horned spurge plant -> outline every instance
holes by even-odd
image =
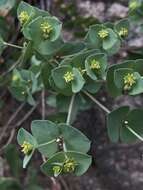
[[[31,105],[35,105],[38,92],[46,90],[50,93],[47,99],[47,104],[56,108],[59,113],[58,118],[54,117],[54,119],[46,118],[49,120],[36,120],[31,123],[31,133],[22,128],[19,129],[17,139],[24,157],[23,166],[25,168],[37,149],[44,158],[44,162],[41,166],[41,170],[47,175],[56,177],[63,174],[74,174],[79,176],[85,173],[91,164],[91,157],[88,153],[91,142],[86,136],[73,126],[74,121],[78,111],[86,109],[91,106],[91,100],[107,113],[107,129],[109,137],[112,142],[118,142],[119,140],[125,143],[134,142],[137,140],[143,141],[143,109],[131,109],[127,106],[120,107],[115,110],[111,111],[103,105],[94,97],[103,85],[107,84],[107,89],[110,95],[114,97],[124,95],[133,96],[143,93],[143,59],[131,60],[126,60],[119,64],[109,65],[109,57],[118,52],[124,41],[130,34],[130,17],[126,18],[114,23],[103,23],[90,26],[85,38],[80,42],[68,42],[63,39],[62,34],[62,24],[59,19],[51,15],[49,12],[41,10],[22,1],[18,7],[17,14],[21,27],[21,31],[23,35],[23,46],[19,46],[7,43],[0,37],[1,48],[5,48],[9,45],[19,49],[21,52],[19,59],[13,68],[9,71],[11,78],[9,88],[10,92],[17,100],[27,102]],[[143,1],[132,0],[129,5],[131,18],[142,14]],[[65,117],[59,118],[63,113]]]

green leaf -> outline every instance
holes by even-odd
[[[23,70],[25,69],[20,70],[14,69],[13,72],[11,85],[9,90],[16,99],[20,101],[26,101],[31,105],[35,105],[35,102],[32,96],[32,94],[38,91],[39,91],[39,86],[37,77],[32,71],[28,70]]]
[[[20,146],[21,145],[22,145],[24,141],[28,142],[32,145],[34,146],[32,147],[36,147],[37,146],[37,142],[35,138],[28,132],[23,128],[20,128],[18,132],[17,139],[17,140]]]
[[[116,43],[109,49],[106,51],[109,57],[110,56],[116,54],[119,50],[121,46],[121,41],[119,38]]]
[[[23,168],[27,168],[26,167],[30,160],[33,155],[34,151],[37,146],[37,142],[35,138],[28,132],[24,129],[22,128],[20,129],[19,129],[17,137],[17,140],[20,146],[21,145],[25,142],[23,141],[25,141],[31,144],[32,146],[33,144],[33,149],[30,154],[26,155],[25,156],[23,162]]]
[[[100,89],[102,85],[102,82],[96,81],[94,81],[90,78],[86,78],[86,82],[84,86],[84,89],[91,93],[93,93],[93,94],[98,92]]]
[[[142,109],[134,109],[130,111],[129,112],[129,107],[125,106],[123,107],[121,107],[113,111],[108,115],[107,120],[107,125],[108,133],[109,137],[112,142],[118,142],[119,140],[119,139],[124,143],[133,143],[141,139],[137,137],[137,135],[141,137],[142,139],[143,135],[143,123],[142,119],[143,111]]]
[[[58,57],[62,56],[66,56],[71,55],[77,53],[78,53],[85,48],[85,44],[82,42],[64,42],[64,43],[58,51],[57,51],[55,56],[60,56]]]
[[[72,127],[65,124],[59,124],[59,127],[60,133],[64,140],[67,151],[72,151],[70,150],[79,151],[85,153],[89,150],[90,146],[90,142],[88,138],[82,133],[78,130]]]
[[[90,26],[89,30],[85,38],[85,43],[86,41],[87,45],[92,47],[93,49],[93,47],[96,48],[101,48],[102,46],[102,42],[100,38],[99,37],[98,32],[103,29],[102,25],[98,24]]]
[[[79,70],[75,68],[73,68],[73,71],[72,69],[74,76],[74,80],[72,82],[72,89],[73,93],[77,93],[78,92],[82,89],[85,82],[85,81],[81,74]]]
[[[118,142],[120,137],[120,130],[122,127],[123,123],[126,119],[127,115],[129,111],[129,107],[127,106],[123,106],[125,107],[121,107],[113,111],[109,114],[108,113],[107,120],[107,125],[108,135],[111,141],[114,142]]]
[[[26,93],[27,90],[24,84],[24,86],[22,85],[18,85],[20,86],[12,86],[9,88],[10,92],[14,98],[15,98],[20,101],[26,101],[27,97],[27,91]]]
[[[23,160],[23,168],[26,168],[28,163],[29,163],[34,153],[34,149],[29,155],[25,155],[24,159]]]
[[[143,113],[143,109],[133,109],[135,110],[131,110],[128,115],[127,119],[128,123],[127,126],[128,126],[133,130],[139,135],[142,137],[143,137],[143,119],[142,121]],[[121,129],[121,140],[126,143],[133,143],[137,141],[138,140],[140,140],[124,126]]]
[[[118,36],[117,35],[112,29],[108,28],[106,30],[108,31],[108,35],[107,38],[103,39],[103,49],[106,50],[111,49],[118,41]]]
[[[63,44],[63,40],[60,38],[59,38],[53,42],[45,40],[46,41],[42,41],[38,44],[34,44],[34,46],[35,50],[36,50],[42,55],[47,56],[45,55],[50,56],[56,53],[60,50]]]
[[[71,151],[69,152],[60,152],[54,155],[52,158],[48,159],[48,161],[41,166],[41,170],[46,174],[49,176],[54,176],[53,165],[54,167],[57,163],[62,165],[66,158],[66,156],[69,158],[71,158],[75,160],[77,164],[76,168],[75,169],[74,173],[76,176],[80,176],[85,173],[91,164],[91,157],[89,155],[77,152]]]
[[[59,113],[54,113],[49,115],[48,118],[49,120],[57,124],[60,123],[65,123],[67,118],[67,114],[65,113],[61,113],[57,112]]]
[[[21,170],[21,164],[22,164],[20,159],[19,156],[18,151],[16,146],[12,144],[11,144],[6,147],[4,153],[5,151],[5,157],[9,165],[13,175],[18,178],[20,174]]]
[[[32,42],[28,42],[24,47],[22,51],[23,55],[21,63],[23,65],[27,65],[27,61],[32,57],[34,49],[33,51],[33,43]]]
[[[31,126],[31,130],[33,135],[36,139],[38,143],[37,149],[45,156],[51,156],[56,152],[58,148],[57,146],[56,139],[59,135],[59,130],[55,123],[51,122],[52,121],[42,120],[36,120],[32,122]]]
[[[107,67],[107,56],[105,54],[101,53],[96,53],[98,54],[93,54],[87,57],[85,61],[85,65],[86,71],[89,76],[90,77],[92,78],[90,79],[97,80],[97,78],[105,78],[105,71]],[[91,69],[91,64],[94,59],[97,63],[98,61],[98,63],[100,67],[99,69]]]

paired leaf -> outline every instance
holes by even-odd
[[[118,142],[120,138],[120,140],[125,143],[133,143],[140,139],[132,132],[128,129],[128,127],[132,130],[138,135],[142,137],[143,135],[143,123],[142,118],[143,110],[141,109],[136,109],[129,111],[129,107],[125,106],[123,107],[121,107],[113,111],[108,115],[107,120],[107,125],[108,133],[109,137],[112,142]]]

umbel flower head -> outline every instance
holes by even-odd
[[[67,158],[64,163],[63,168],[63,172],[66,173],[70,173],[74,172],[77,165],[76,161],[72,158]]]
[[[50,34],[52,31],[53,30],[51,25],[46,21],[42,23],[40,27],[42,31],[44,39],[48,39],[50,35]]]
[[[22,25],[26,23],[29,19],[29,16],[27,12],[26,11],[22,11],[19,15],[18,17],[20,21],[20,22]]]
[[[94,58],[91,62],[90,67],[92,69],[99,70],[100,68],[100,64],[98,60],[97,62]]]
[[[128,73],[124,78],[124,90],[130,90],[132,86],[136,83],[136,78],[133,73]]]
[[[118,35],[124,37],[128,36],[128,29],[123,27],[122,27],[118,34],[120,34]]]
[[[68,71],[68,72],[65,73],[63,77],[65,79],[66,83],[68,83],[74,80],[74,74],[73,73]]]
[[[29,143],[30,142],[24,141],[22,145],[21,144],[22,150],[22,152],[26,155],[27,155],[32,151],[33,147],[34,146]]]
[[[101,39],[105,39],[107,36],[108,38],[109,32],[105,29],[103,29],[99,31],[98,34]]]

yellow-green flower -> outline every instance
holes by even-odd
[[[22,145],[21,144],[22,150],[22,152],[26,155],[27,155],[32,151],[33,147],[34,146],[29,143],[30,142],[24,141]]]
[[[124,78],[124,90],[130,90],[132,86],[136,83],[136,78],[133,73],[128,73]]]
[[[91,61],[90,68],[92,69],[99,70],[101,68],[100,63],[100,62],[94,59]]]
[[[65,73],[63,77],[65,79],[66,83],[68,83],[74,80],[74,74],[73,73],[68,71],[68,72]]]
[[[23,25],[24,24],[29,20],[29,16],[27,12],[26,11],[22,11],[19,15],[20,16],[18,16],[21,24]]]
[[[128,36],[128,29],[123,27],[122,27],[118,34],[121,36],[125,37]]]
[[[98,34],[101,39],[105,39],[107,36],[108,38],[109,32],[105,29],[103,29],[99,31]]]
[[[67,158],[64,163],[63,168],[64,173],[70,173],[74,172],[77,165],[76,161],[73,159],[71,159]]]
[[[48,39],[50,35],[50,33],[51,33],[53,29],[51,25],[46,21],[42,23],[40,27],[42,31],[44,39]]]

